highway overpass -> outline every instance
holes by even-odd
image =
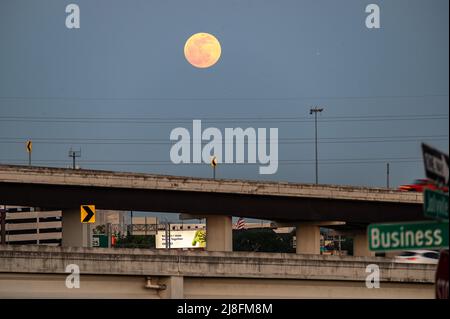
[[[0,246],[0,299],[13,298],[176,298],[180,299],[211,298],[393,298],[434,298],[434,287],[435,265],[393,263],[392,259],[368,257],[349,257],[312,255],[220,252],[195,252],[162,250],[79,248],[70,248],[35,246]],[[73,264],[78,265],[80,272],[80,288],[68,289],[65,284],[68,273],[66,267]],[[366,267],[372,264],[378,265],[380,272],[380,288],[366,288],[367,275]]]
[[[419,193],[409,193],[377,188],[329,185],[321,185],[233,180],[217,180],[198,178],[102,171],[20,166],[0,165],[0,204],[42,207],[49,209],[63,209],[63,245],[85,246],[86,242],[83,228],[79,223],[79,206],[83,204],[93,204],[100,209],[106,209],[181,213],[207,217],[207,226],[215,231],[209,232],[208,243],[210,250],[227,251],[231,250],[231,216],[238,216],[271,220],[297,226],[298,252],[319,253],[317,240],[320,226],[332,225],[360,231],[359,247],[364,247],[362,255],[368,254],[366,247],[365,228],[368,224],[377,222],[412,221],[424,219],[422,210],[423,196]],[[64,238],[64,228],[66,228],[66,242]]]

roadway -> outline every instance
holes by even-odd
[[[375,188],[332,185],[318,185],[275,182],[267,182],[236,180],[216,180],[199,178],[89,170],[0,165],[0,204],[39,207],[50,209],[72,209],[88,203],[95,204],[98,209],[149,211],[203,215],[230,215],[286,222],[325,221],[343,221],[349,227],[365,228],[368,224],[378,222],[411,221],[424,220],[422,209],[423,199],[422,194]]]

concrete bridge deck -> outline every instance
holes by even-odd
[[[0,203],[4,204],[43,207],[54,209],[75,208],[82,204],[92,203],[101,209],[168,212],[204,215],[229,215],[289,222],[314,221],[344,221],[349,225],[365,225],[376,222],[423,220],[422,206],[423,200],[422,194],[383,189],[332,185],[320,185],[232,180],[217,180],[187,177],[86,170],[0,165]]]

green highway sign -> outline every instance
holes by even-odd
[[[426,189],[424,193],[424,216],[439,219],[449,219],[449,197],[447,194],[437,191]]]
[[[429,222],[395,223],[389,224],[375,224],[369,225],[368,230],[369,250],[374,251],[413,250],[428,249],[437,249],[448,248],[449,232],[449,225],[448,221],[441,222],[435,221],[431,221]]]
[[[97,247],[108,248],[108,236],[103,234],[94,234],[92,237],[92,247]]]

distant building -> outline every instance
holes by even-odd
[[[129,221],[129,216],[128,218],[129,213],[125,211],[108,210],[104,210],[96,209],[96,220],[93,226],[94,229],[100,226],[105,226],[109,225],[110,229],[113,234],[127,234],[127,225]],[[106,227],[104,230],[106,231]],[[96,231],[93,232],[96,233]]]
[[[143,217],[133,217],[132,219],[132,223],[128,229],[129,229],[130,234],[135,235],[155,235],[158,228],[158,221],[156,217],[151,217],[145,216]]]
[[[94,223],[94,227],[100,225],[104,225],[108,223],[116,225],[126,225],[129,218],[129,216],[128,218],[129,213],[124,211],[106,210],[97,210],[96,213],[96,222]]]
[[[1,206],[2,210],[6,210],[5,231],[5,238],[6,244],[41,244],[57,246],[61,245],[62,239],[62,210],[48,211],[42,211],[38,208],[15,206]],[[111,224],[113,233],[121,232],[125,235],[127,228],[127,213],[123,211],[97,210],[95,227],[101,225]]]
[[[170,224],[170,229],[173,230],[191,230],[206,229],[206,224],[196,223],[198,224],[178,223],[177,224],[173,223],[175,224]]]
[[[1,207],[6,210],[5,229],[5,236],[6,244],[34,244],[60,246],[62,239],[62,211],[41,211],[34,208],[14,206]]]

